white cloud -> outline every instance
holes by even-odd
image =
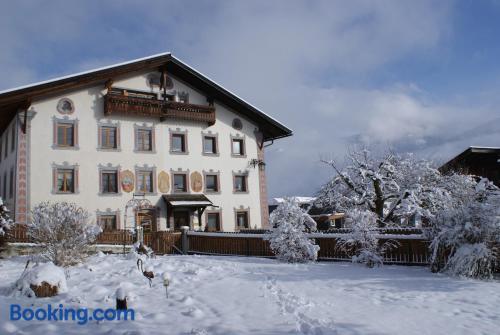
[[[494,107],[466,94],[454,102],[431,99],[425,89],[409,83],[399,81],[397,72],[390,75],[395,81],[383,86],[371,84],[370,79],[384,72],[391,63],[410,57],[428,57],[452,36],[451,23],[452,5],[447,1],[428,1],[187,1],[156,1],[144,6],[142,2],[127,1],[97,2],[46,2],[12,7],[0,14],[3,25],[0,34],[7,51],[0,55],[1,70],[9,76],[0,79],[0,86],[13,86],[44,74],[47,70],[33,69],[33,64],[51,67],[51,73],[71,72],[163,51],[170,51],[295,130],[293,138],[280,140],[267,149],[270,196],[302,194],[311,194],[331,173],[318,162],[320,155],[331,155],[341,159],[348,142],[363,140],[378,143],[389,143],[403,150],[414,150],[436,157],[460,151],[469,144],[491,144],[499,139],[489,121],[495,117]],[[19,23],[25,15],[33,18]]]

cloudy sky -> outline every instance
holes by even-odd
[[[292,195],[311,195],[332,173],[319,162],[320,157],[330,157],[341,160],[348,145],[361,142],[376,146],[390,146],[404,152],[411,151],[441,163],[471,145],[500,146],[500,1],[424,1],[289,1],[69,1],[18,1],[4,2],[0,17],[0,38],[2,42],[0,57],[0,90],[152,54],[168,51],[293,129],[294,137],[275,142],[267,151],[269,191],[271,196]]]

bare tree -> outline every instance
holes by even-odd
[[[73,203],[63,202],[52,203],[48,202],[42,202],[32,210],[32,219],[28,226],[28,235],[37,243],[42,247],[44,251],[43,256],[58,266],[67,266],[75,264],[82,261],[87,255],[87,247],[94,242],[98,234],[102,231],[100,227],[93,222],[89,221],[89,212]]]

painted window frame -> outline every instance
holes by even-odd
[[[108,122],[99,122],[98,125],[98,145],[97,150],[102,151],[121,151],[121,140],[120,123],[118,122],[115,123],[108,120]],[[102,141],[102,137],[103,129],[106,128],[114,128],[115,132],[115,147],[110,147],[104,146]]]
[[[239,134],[235,134],[237,135],[230,135],[231,155],[231,157],[238,158],[246,158],[247,156],[246,143],[246,137]],[[240,154],[234,152],[233,142],[235,141],[240,141],[241,143],[241,148],[243,152]]]
[[[157,180],[156,167],[154,166],[151,167],[147,165],[143,165],[145,166],[136,166],[135,169],[135,185],[136,193],[147,195],[157,195]],[[139,189],[139,175],[144,173],[145,172],[151,173],[151,177],[152,189],[151,191],[143,192],[145,191]]]
[[[140,125],[136,124],[134,126],[134,152],[139,153],[156,153],[155,129],[154,125],[148,126],[150,125],[144,124]],[[149,131],[151,135],[150,141],[151,149],[152,150],[143,150],[139,148],[139,136],[138,136],[140,131]]]
[[[53,142],[52,149],[71,150],[79,150],[79,128],[78,130],[79,120],[77,119],[70,119],[67,115],[62,118],[53,117]],[[59,144],[58,133],[59,125],[64,125],[71,125],[73,128],[73,145],[63,145]]]
[[[190,171],[188,170],[184,170],[178,169],[177,171],[175,170],[171,170],[171,193],[180,194],[188,194],[191,192],[190,181]],[[175,176],[177,175],[184,175],[185,177],[185,191],[182,191],[176,190],[175,183]]]
[[[97,193],[101,196],[115,196],[120,195],[122,194],[121,183],[121,166],[114,166],[110,163],[106,165],[101,165],[101,163],[98,167],[99,181],[99,193]],[[104,192],[103,186],[103,174],[105,174],[106,173],[115,173],[116,175],[116,181],[117,191],[115,192]]]
[[[66,195],[79,194],[79,164],[69,164],[67,161],[62,164],[57,164],[53,163],[52,166],[53,175],[52,182],[52,194],[59,194]],[[60,170],[73,170],[73,192],[62,192],[58,190],[57,185],[58,178],[58,174]]]
[[[202,138],[202,155],[216,157],[220,155],[219,148],[218,133],[212,133],[211,131],[205,132],[201,132]],[[205,152],[205,139],[207,138],[212,138],[215,148],[215,152]]]
[[[208,230],[208,223],[209,215],[216,214],[218,215],[218,228],[220,229],[214,231],[219,232],[225,231],[223,229],[223,224],[222,220],[223,218],[221,209],[206,209],[205,212],[205,228],[204,230],[208,232],[214,232]]]
[[[233,172],[233,187],[232,185],[233,190],[233,194],[248,194],[249,192],[248,182],[249,174],[248,172],[244,172],[238,171],[240,172]],[[245,189],[244,191],[240,191],[236,189],[236,178],[238,177],[244,177],[244,185]]]
[[[248,227],[243,229],[250,229],[251,227],[250,213],[250,209],[249,207],[245,208],[242,206],[239,208],[234,208],[234,223],[235,231],[241,231],[241,230],[238,225],[238,215],[242,213],[244,213],[246,214],[247,224]]]
[[[121,213],[119,209],[115,210],[114,211],[109,208],[105,210],[107,211],[101,211],[97,210],[96,213],[96,220],[103,230],[103,232],[108,232],[114,230],[105,230],[103,226],[101,226],[101,218],[104,217],[115,217],[115,230],[119,230],[120,228],[120,221]]]
[[[188,131],[186,130],[182,130],[179,128],[175,128],[177,129],[169,129],[169,152],[170,154],[179,155],[188,155],[189,153],[188,138]],[[183,139],[184,151],[181,151],[173,150],[173,137],[175,136],[179,136],[179,135],[183,137]]]
[[[215,171],[211,169],[207,171],[203,170],[203,192],[207,194],[220,194],[221,192],[221,184],[220,171]],[[216,178],[216,185],[217,189],[215,190],[209,190],[207,187],[207,176],[215,176]]]

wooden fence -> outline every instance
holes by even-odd
[[[262,232],[226,233],[211,233],[188,231],[185,237],[186,245],[182,245],[183,237],[181,232],[162,231],[150,233],[144,233],[144,244],[152,248],[156,254],[171,254],[185,252],[195,254],[236,255],[247,256],[270,257],[274,256],[268,241],[263,239],[264,235]],[[429,263],[428,241],[422,236],[422,232],[418,230],[400,230],[389,232],[393,234],[379,234],[381,244],[390,239],[398,242],[399,246],[384,255],[384,259],[386,263],[424,265]],[[339,230],[335,233],[317,234],[308,235],[321,247],[317,257],[321,260],[350,260],[351,256],[337,248],[336,243],[339,237],[346,235],[347,231]],[[134,234],[127,230],[119,230],[100,233],[95,244],[118,245],[130,245],[134,243]],[[4,242],[14,242],[27,243],[32,242],[27,234],[25,226],[17,225],[10,229],[4,238]]]
[[[262,234],[212,233],[194,232],[190,231],[188,234],[188,249],[189,253],[200,254],[213,254],[270,257],[275,256],[270,248],[268,241],[264,240]],[[381,233],[380,238],[380,243],[384,243],[389,239],[398,243],[398,246],[384,255],[384,262],[395,264],[424,265],[429,264],[430,255],[428,249],[428,241],[420,234],[387,235],[385,239]],[[352,256],[337,248],[337,241],[341,234],[345,233],[339,234],[310,234],[310,237],[315,239],[320,248],[318,255],[318,259],[323,260],[350,260]]]

